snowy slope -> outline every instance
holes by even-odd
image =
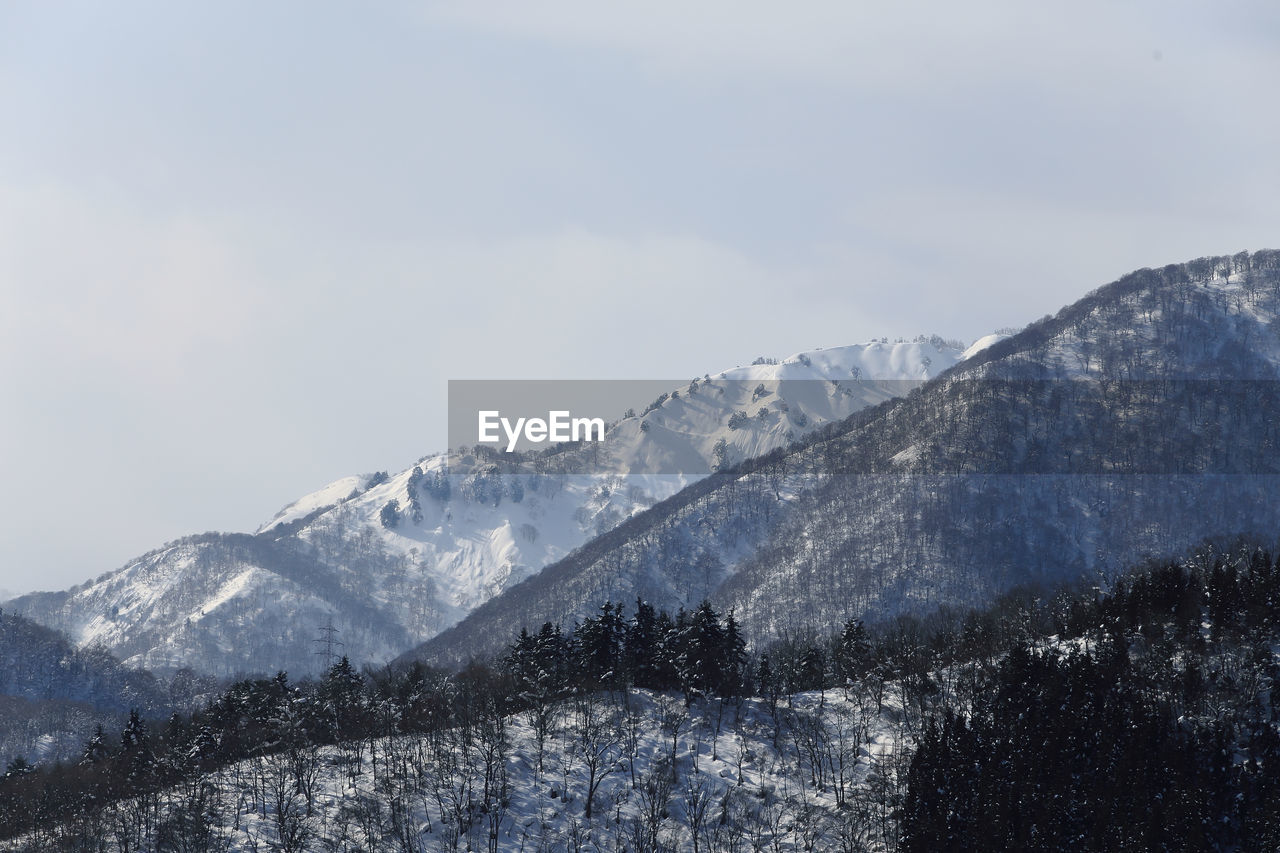
[[[291,503],[277,513],[268,523],[261,526],[258,532],[297,521],[314,512],[330,508],[357,494],[368,485],[369,476],[349,476],[336,481]]]
[[[11,604],[34,619],[64,631],[81,644],[102,644],[131,665],[169,672],[183,666],[225,675],[283,668],[297,674],[315,670],[321,628],[332,625],[354,661],[381,663],[458,622],[474,608],[623,521],[706,476],[712,469],[784,447],[813,429],[900,393],[959,362],[964,350],[934,337],[894,343],[883,341],[797,354],[777,362],[739,367],[674,388],[660,406],[615,423],[600,446],[562,454],[548,462],[531,456],[489,457],[460,452],[430,456],[392,476],[347,476],[286,506],[254,534],[207,534],[178,541],[129,563],[123,569],[64,592],[26,595]],[[398,523],[383,523],[388,505],[397,509]]]
[[[464,738],[458,730],[278,753],[223,768],[159,794],[152,821],[129,820],[149,805],[138,800],[113,804],[93,820],[119,831],[102,832],[101,850],[152,849],[158,823],[189,843],[187,848],[233,851],[293,850],[804,850],[881,849],[896,836],[896,819],[873,820],[875,805],[901,801],[915,737],[904,724],[900,700],[889,694],[880,709],[864,695],[860,701],[837,691],[798,694],[782,706],[751,698],[736,707],[707,700],[686,708],[681,697],[632,690],[627,696],[589,697],[555,709],[541,750],[531,714],[520,713]],[[72,823],[1,843],[0,850],[54,849],[62,835],[94,834],[91,827]],[[586,815],[587,791],[594,781],[591,816]],[[588,769],[587,751],[594,752],[595,780]]]
[[[298,535],[322,550],[336,532],[354,527],[375,533],[381,546],[406,560],[409,570],[438,593],[430,623],[419,627],[431,633],[453,624],[471,609],[626,518],[674,494],[712,469],[716,442],[725,441],[725,465],[785,446],[810,430],[908,390],[899,380],[919,380],[957,363],[962,351],[927,341],[908,343],[874,343],[799,354],[776,363],[728,369],[700,386],[680,388],[657,409],[616,423],[590,464],[568,465],[570,474],[547,478],[535,477],[536,465],[527,462],[493,471],[494,461],[460,453],[432,456],[310,522]],[[391,500],[402,510],[402,521],[391,530],[380,524],[380,514]],[[451,489],[447,499],[429,493],[420,484],[445,476]],[[733,429],[727,422],[738,411],[748,414],[746,425]],[[287,509],[284,517],[296,517],[317,501],[313,497],[301,509]],[[348,485],[342,481],[318,494],[340,494]],[[408,511],[416,497],[420,518]],[[398,608],[403,602],[386,600],[384,606]]]
[[[1245,534],[1271,537],[1280,526],[1280,506],[1271,497],[1280,486],[1280,424],[1280,252],[1199,260],[1130,274],[1007,339],[980,341],[969,358],[909,394],[847,419],[808,444],[687,491],[543,571],[517,589],[492,599],[408,658],[445,664],[487,651],[494,625],[532,627],[550,621],[568,624],[607,601],[644,600],[672,610],[708,598],[722,610],[734,609],[750,637],[784,634],[798,623],[834,626],[851,614],[870,620],[981,604],[1017,584],[1045,584],[1107,574],[1126,564],[1178,552],[1191,540]]]

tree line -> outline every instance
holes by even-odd
[[[1203,849],[1271,849],[1280,839],[1280,709],[1270,700],[1280,671],[1272,649],[1280,637],[1280,562],[1266,549],[1240,546],[1145,567],[1101,589],[1020,590],[979,611],[941,609],[927,619],[900,618],[870,627],[853,618],[832,634],[800,631],[748,648],[731,611],[720,613],[708,602],[672,615],[638,601],[630,613],[611,601],[567,630],[550,623],[518,635],[500,657],[449,673],[419,665],[361,672],[341,658],[318,680],[291,681],[286,674],[237,682],[196,712],[151,721],[135,711],[118,736],[97,727],[77,761],[38,767],[16,758],[0,780],[0,831],[5,837],[79,819],[87,828],[108,812],[138,840],[179,829],[161,805],[160,792],[178,787],[199,800],[201,779],[251,758],[267,762],[290,780],[291,815],[310,817],[320,747],[337,743],[358,767],[403,760],[394,736],[411,735],[470,751],[478,793],[456,794],[457,827],[477,827],[476,803],[499,804],[507,795],[508,718],[526,714],[541,754],[544,743],[573,744],[587,772],[583,796],[589,821],[597,786],[625,758],[623,722],[639,714],[631,691],[672,698],[654,725],[671,732],[669,766],[676,766],[687,707],[713,718],[712,753],[723,713],[749,701],[768,710],[774,746],[814,790],[840,790],[841,802],[860,803],[861,839],[875,814],[877,844],[911,850],[1037,847],[1041,849],[1157,849],[1188,838]],[[893,720],[899,742],[919,745],[901,772],[868,766],[867,733],[874,719]],[[798,695],[856,698],[859,711],[848,725],[792,708]],[[264,815],[271,812],[266,782],[257,780],[257,801]],[[632,756],[633,784],[644,785]],[[442,745],[432,760],[450,762]]]

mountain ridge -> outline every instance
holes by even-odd
[[[82,644],[101,643],[131,664],[164,672],[187,666],[226,676],[282,667],[301,674],[321,666],[315,641],[324,625],[336,627],[354,660],[382,663],[466,615],[477,605],[706,474],[634,476],[631,467],[652,464],[653,448],[700,459],[709,473],[716,443],[724,444],[724,461],[777,447],[833,418],[898,392],[890,383],[945,368],[965,353],[935,336],[891,344],[885,341],[808,352],[724,371],[704,381],[723,380],[720,395],[663,394],[644,414],[617,422],[606,440],[605,465],[587,476],[548,477],[538,472],[571,465],[573,451],[558,457],[480,454],[464,450],[428,456],[399,473],[344,477],[289,504],[253,533],[204,533],[167,543],[113,571],[62,592],[40,592],[18,597],[8,605],[67,633]],[[747,408],[770,414],[731,426],[732,415]],[[764,404],[754,400],[753,383],[775,383]]]
[[[569,624],[605,601],[644,601],[671,609],[696,603],[702,588],[719,608],[735,608],[749,632],[778,632],[803,618],[833,624],[852,615],[875,620],[947,604],[968,606],[1018,583],[1053,582],[1113,568],[1100,554],[1113,554],[1116,565],[1179,550],[1187,539],[1276,529],[1280,516],[1266,497],[1275,488],[1277,434],[1264,413],[1280,409],[1280,253],[1265,250],[1130,273],[903,395],[812,432],[795,450],[775,454],[667,505],[635,539],[594,543],[594,551],[563,560],[507,595],[499,596],[403,659],[449,664],[492,651],[485,636],[498,624],[536,629],[543,620]]]

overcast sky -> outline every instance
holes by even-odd
[[[798,350],[927,332],[971,340],[998,327],[1022,325],[1135,268],[1280,245],[1280,9],[1274,2],[729,2],[290,3],[36,2],[0,3],[0,589],[60,588],[100,574],[169,539],[204,530],[251,530],[290,500],[347,474],[403,468],[444,444],[448,378],[681,378]]]

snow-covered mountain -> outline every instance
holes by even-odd
[[[345,477],[286,506],[254,534],[207,533],[168,543],[119,569],[66,591],[25,595],[5,605],[68,634],[81,644],[101,644],[131,665],[163,672],[186,666],[218,675],[281,669],[300,675],[325,663],[333,649],[318,641],[331,625],[343,650],[358,662],[384,662],[454,624],[477,607],[587,542],[722,467],[787,446],[817,428],[900,394],[998,340],[986,337],[967,350],[936,337],[890,343],[886,340],[797,354],[777,362],[766,359],[672,388],[641,413],[612,424],[603,443],[553,455],[486,453],[463,450],[430,456],[395,474]]]
[[[795,447],[722,471],[625,523],[485,605],[408,657],[449,663],[491,650],[490,636],[549,621],[570,624],[605,602],[642,599],[671,610],[709,597],[719,609],[734,608],[750,635],[785,634],[800,625],[834,626],[852,615],[874,620],[949,605],[976,605],[1013,586],[1107,574],[1120,566],[1180,551],[1199,538],[1252,534],[1271,539],[1280,527],[1280,421],[1280,253],[1269,251],[1199,261],[1131,274],[1013,336],[990,345],[908,394],[813,432]]]

